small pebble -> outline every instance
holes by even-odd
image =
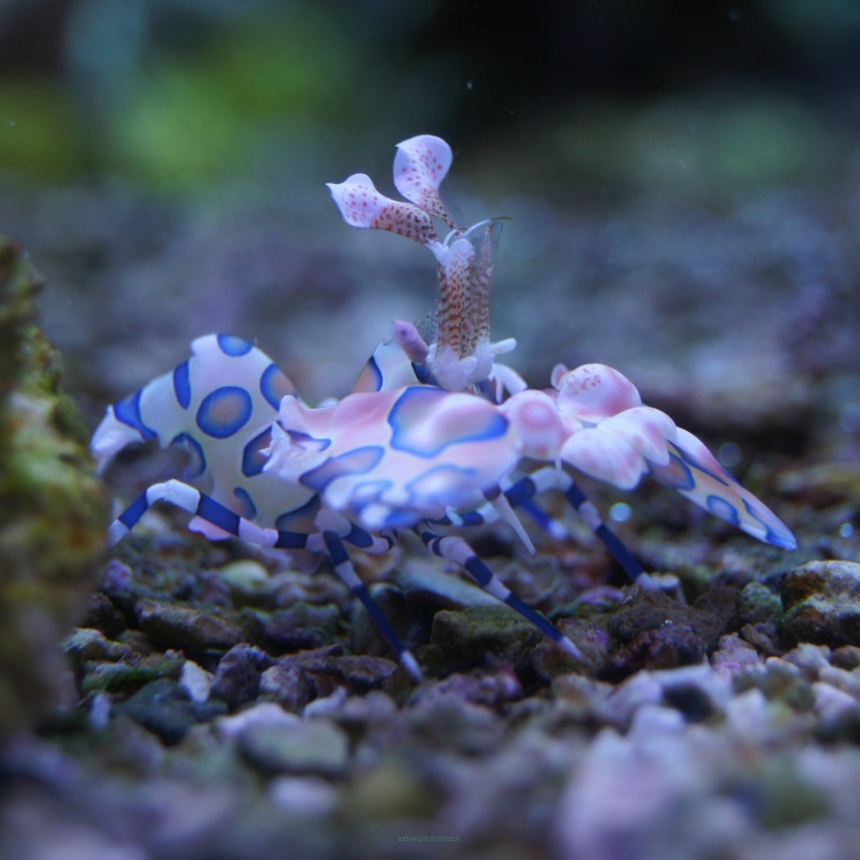
[[[815,697],[814,708],[817,715],[824,723],[834,723],[858,712],[858,703],[854,697],[830,684],[819,681],[814,683],[812,687]]]
[[[653,674],[645,671],[640,671],[623,682],[610,693],[600,707],[600,713],[603,719],[608,723],[624,730],[628,728],[637,710],[647,704],[660,704],[663,700],[663,689]]]
[[[196,663],[190,660],[186,660],[183,666],[181,675],[179,679],[179,687],[186,692],[191,700],[197,702],[204,702],[208,700],[212,681],[212,674],[204,670]]]
[[[294,776],[280,776],[271,780],[268,787],[268,797],[274,805],[300,818],[316,819],[325,817],[333,811],[339,801],[337,789],[321,777],[313,776],[298,777]]]
[[[347,768],[349,761],[349,743],[346,733],[328,720],[300,720],[292,726],[282,722],[256,722],[246,726],[238,736],[238,749],[245,759],[256,769],[266,774],[315,774],[332,777],[342,774]]]
[[[303,717],[308,718],[326,716],[336,714],[341,711],[347,699],[348,694],[344,687],[338,687],[331,695],[317,699],[310,703],[304,708]]]
[[[814,680],[822,670],[830,666],[831,650],[827,645],[816,645],[809,643],[800,643],[793,649],[785,654],[782,659],[797,666],[802,669],[810,680]]]
[[[269,702],[262,702],[232,716],[225,716],[216,720],[215,727],[218,734],[225,739],[236,737],[249,726],[258,724],[294,727],[301,722],[299,718],[284,711],[279,705]]]

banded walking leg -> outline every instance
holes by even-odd
[[[582,660],[582,654],[572,641],[565,636],[543,616],[507,588],[493,573],[489,567],[460,536],[441,536],[419,526],[415,530],[433,553],[456,563],[465,569],[479,586],[492,595],[512,608],[533,625],[569,655]]]
[[[596,508],[587,498],[580,488],[571,480],[570,486],[564,493],[565,497],[579,514],[585,523],[604,544],[631,580],[635,581],[646,572],[619,538],[603,522]]]
[[[190,513],[229,534],[260,546],[288,549],[315,549],[309,542],[308,534],[262,527],[241,516],[190,485],[176,479],[172,479],[151,486],[140,496],[116,519],[112,522],[108,530],[108,544],[113,546],[125,537],[134,527],[149,508],[158,501],[165,501]]]
[[[315,552],[326,551],[321,535],[262,527],[236,513],[199,490],[177,479],[172,479],[165,482],[152,485],[116,519],[111,524],[108,530],[108,544],[113,546],[125,537],[154,503],[164,501],[195,515],[205,522],[230,535],[260,546],[284,549],[305,549]],[[375,536],[364,529],[343,519],[347,526],[341,538],[370,554],[381,554],[389,551],[393,543],[392,538],[387,535]]]
[[[111,524],[108,532],[110,545],[114,545],[129,533],[152,504],[158,501],[165,501],[191,513],[231,535],[261,546],[288,549],[308,549],[314,551],[327,551],[331,558],[337,575],[363,604],[409,674],[416,682],[420,682],[423,676],[415,658],[404,646],[363,583],[356,574],[342,541],[353,543],[369,553],[376,554],[388,551],[393,543],[387,535],[377,537],[342,517],[329,511],[322,511],[318,518],[321,526],[330,526],[320,534],[308,534],[261,527],[237,514],[205,494],[185,483],[174,479],[150,487]]]
[[[544,468],[527,477],[521,479],[505,491],[512,506],[522,506],[540,523],[542,518],[549,520],[551,529],[563,528],[562,524],[546,515],[533,501],[534,496],[551,488],[558,488],[592,531],[603,543],[631,580],[644,589],[662,591],[673,596],[681,602],[686,602],[678,578],[672,574],[658,575],[648,574],[620,539],[602,520],[597,509],[588,499],[569,474],[562,472],[559,478],[554,468]]]
[[[401,664],[416,683],[423,681],[423,674],[414,656],[404,645],[386,617],[370,593],[368,586],[358,577],[340,535],[332,529],[324,529],[321,534],[336,574],[341,580],[361,602],[382,635],[396,654]]]
[[[519,479],[503,490],[505,495],[512,508],[521,508],[555,539],[562,540],[570,537],[569,532],[561,521],[548,515],[534,500],[540,494],[555,489],[561,492],[596,536],[606,547],[628,576],[634,581],[644,573],[644,569],[621,541],[602,520],[597,509],[589,500],[567,472],[557,470],[553,467],[543,467],[532,474]],[[440,523],[458,525],[472,525],[495,522],[500,518],[499,511],[492,505],[488,503],[473,511],[459,514],[452,512]]]

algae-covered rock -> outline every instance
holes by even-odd
[[[804,641],[835,646],[860,645],[860,564],[846,561],[827,560],[810,562],[789,572],[782,582],[781,595],[784,613],[779,620],[780,632],[787,645]]]
[[[99,484],[93,475],[87,451],[86,432],[74,406],[60,387],[61,368],[59,355],[36,325],[32,298],[39,281],[14,244],[0,236],[0,737],[31,722],[53,702],[56,681],[65,667],[59,643],[83,611],[84,598],[96,580],[94,557],[103,547],[108,508]]]

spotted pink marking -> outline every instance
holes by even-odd
[[[365,174],[354,174],[341,184],[327,183],[333,197],[345,221],[352,226],[379,229],[402,235],[426,245],[439,242],[430,214],[410,203],[396,201],[386,197],[377,191],[371,179]]]
[[[592,422],[641,405],[641,398],[633,383],[617,370],[602,364],[587,364],[558,376],[554,372],[554,382],[559,389],[558,400],[558,408],[562,413],[587,422]]]
[[[430,135],[419,135],[398,144],[394,164],[394,182],[397,189],[405,198],[431,214],[445,221],[451,229],[455,226],[439,195],[439,186],[450,168],[453,156],[449,145],[443,139]]]

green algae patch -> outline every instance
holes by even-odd
[[[40,282],[14,244],[0,236],[0,737],[37,719],[54,700],[57,681],[65,667],[59,643],[83,610],[83,600],[96,581],[95,559],[103,547],[108,511],[102,488],[93,473],[86,442],[86,432],[74,405],[60,387],[61,357],[36,325],[32,298]]]

